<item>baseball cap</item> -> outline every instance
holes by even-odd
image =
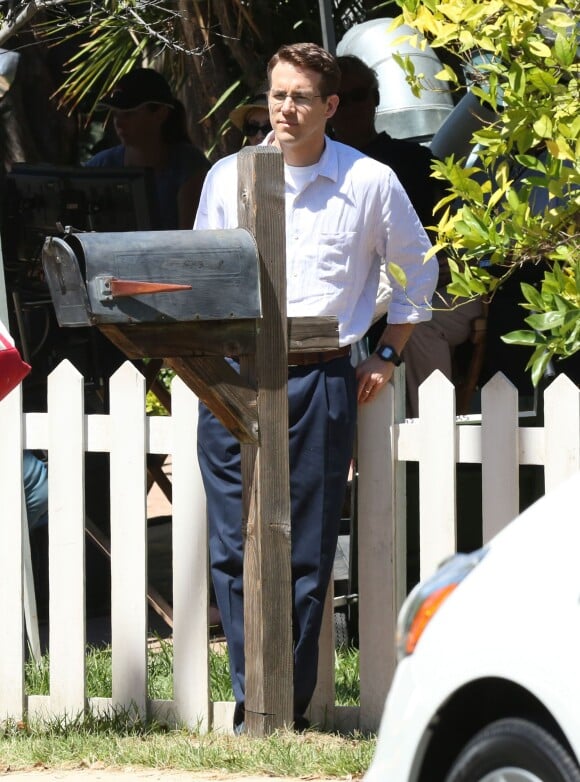
[[[258,94],[253,96],[245,103],[237,107],[230,112],[229,117],[230,121],[240,130],[242,130],[246,115],[253,109],[257,108],[264,109],[268,109],[268,102],[265,94]]]
[[[151,68],[136,68],[129,72],[118,81],[108,95],[100,101],[100,105],[109,108],[120,110],[131,110],[149,103],[160,104],[174,107],[174,100],[169,86],[163,75]]]

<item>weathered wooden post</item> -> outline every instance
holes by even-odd
[[[288,344],[293,351],[317,351],[338,348],[338,329],[335,317],[287,319],[283,167],[281,154],[273,148],[252,147],[242,151],[238,158],[239,229],[212,231],[184,231],[83,234],[47,239],[43,253],[44,267],[60,326],[96,325],[128,358],[163,358],[242,444],[246,544],[244,566],[246,653],[246,725],[248,733],[259,736],[290,723],[293,716],[293,678],[287,375]],[[225,361],[224,356],[240,357],[240,375]]]
[[[257,387],[258,445],[242,445],[242,457],[247,521],[245,535],[244,566],[245,673],[246,681],[245,724],[249,735],[262,735],[291,722],[293,714],[293,681],[290,514],[287,381],[288,377],[286,309],[286,282],[283,166],[281,154],[272,147],[264,147],[251,154],[245,150],[239,155],[239,223],[254,235],[259,251],[263,327],[257,331],[255,356],[244,357],[243,371],[251,382],[255,378]]]

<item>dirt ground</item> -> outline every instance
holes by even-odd
[[[84,782],[126,782],[130,779],[142,780],[149,782],[184,782],[195,778],[200,782],[204,782],[208,777],[197,777],[186,772],[166,772],[154,769],[136,769],[128,767],[122,770],[118,769],[80,769],[62,770],[40,769],[36,768],[23,771],[5,771],[0,774],[0,778],[5,777],[7,782],[12,782],[18,780],[25,782],[55,782],[59,781],[74,782]]]
[[[78,782],[123,782],[127,782],[131,779],[147,782],[207,782],[305,782],[301,780],[294,780],[287,777],[281,778],[261,776],[261,777],[225,775],[176,771],[165,771],[157,769],[149,769],[126,767],[122,769],[106,768],[92,768],[61,770],[38,768],[21,771],[4,770],[0,772],[0,778],[6,778],[6,782],[15,782],[20,779],[24,782]],[[315,782],[340,782],[335,779],[326,781],[317,778]]]

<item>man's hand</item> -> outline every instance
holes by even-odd
[[[395,367],[392,362],[383,360],[373,353],[370,357],[361,362],[356,368],[356,375],[358,386],[357,398],[359,404],[363,404],[372,401],[377,395],[384,388],[391,378]]]

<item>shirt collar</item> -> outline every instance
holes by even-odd
[[[327,178],[335,182],[338,180],[338,158],[336,142],[335,142],[327,136],[325,136],[325,146],[321,157],[318,164],[318,174]]]
[[[336,143],[325,134],[325,146],[322,154],[319,160],[316,164],[317,168],[316,172],[317,176],[322,176],[336,182],[338,179],[338,157]],[[272,144],[274,140],[274,132],[272,129],[260,144],[266,146]]]

